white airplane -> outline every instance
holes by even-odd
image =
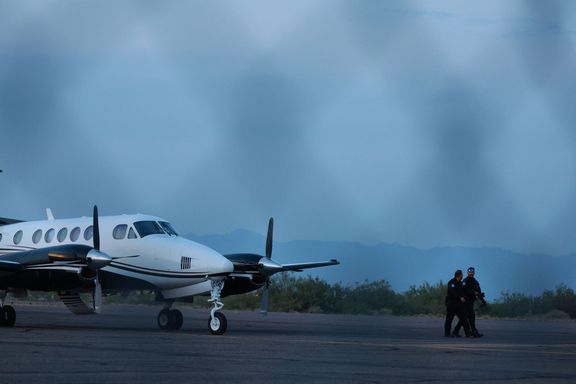
[[[226,317],[220,311],[223,306],[221,297],[249,292],[263,287],[261,311],[266,314],[270,276],[281,271],[300,271],[304,269],[340,264],[335,260],[314,263],[278,264],[272,260],[273,219],[270,219],[264,256],[255,254],[238,254],[222,255],[212,249],[179,236],[170,223],[157,217],[138,214],[98,217],[98,208],[94,206],[93,218],[54,219],[51,210],[47,209],[47,220],[26,222],[17,220],[0,218],[0,326],[13,326],[17,315],[12,305],[4,305],[7,294],[26,295],[28,291],[56,291],[69,310],[76,314],[100,313],[102,295],[137,290],[148,290],[156,292],[157,301],[165,303],[157,318],[160,329],[180,329],[183,322],[182,312],[170,308],[175,301],[191,301],[195,295],[208,295],[213,306],[209,320],[209,329],[212,334],[223,334],[227,327]],[[85,292],[92,293],[88,300],[81,296]]]

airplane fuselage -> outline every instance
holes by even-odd
[[[100,217],[101,250],[116,260],[100,270],[100,278],[103,290],[118,290],[151,289],[159,291],[168,299],[202,294],[211,291],[207,276],[231,273],[234,268],[232,263],[217,252],[205,246],[179,236],[168,222],[158,217],[138,214]],[[92,218],[84,217],[71,219],[57,219],[16,223],[0,227],[0,257],[7,258],[13,253],[55,246],[73,244],[91,246],[93,234]],[[72,263],[63,261],[57,265],[36,265],[28,267],[24,274],[20,274],[14,279],[4,279],[9,286],[31,289],[51,290],[52,287],[43,287],[40,276],[44,268],[52,274],[59,270],[63,273],[55,281],[65,284],[65,276],[80,270]],[[36,287],[30,282],[36,280]]]

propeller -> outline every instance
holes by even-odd
[[[263,288],[261,300],[260,311],[262,315],[267,315],[268,311],[269,294],[270,276],[273,274],[282,270],[282,266],[271,259],[272,254],[273,242],[273,232],[274,222],[273,218],[269,218],[265,252],[265,257],[261,258],[259,262],[258,266],[262,273],[266,275],[266,280]]]
[[[105,253],[100,251],[100,239],[99,218],[98,209],[96,205],[94,205],[93,212],[93,249],[89,251],[86,257],[86,263],[89,268],[93,270],[98,270],[110,264],[114,260],[110,256]]]
[[[88,267],[96,271],[96,278],[94,279],[93,302],[94,312],[99,313],[100,312],[102,300],[102,290],[99,278],[99,269],[109,265],[113,259],[106,254],[100,251],[100,240],[99,217],[97,204],[93,206],[93,250],[90,250],[86,256],[86,262]]]
[[[269,220],[265,248],[265,256],[249,253],[242,253],[225,255],[229,260],[233,262],[235,272],[249,274],[253,280],[262,290],[260,308],[260,312],[264,315],[268,313],[269,290],[271,282],[271,276],[277,273],[285,271],[303,271],[304,269],[330,266],[340,264],[337,260],[309,262],[289,264],[280,264],[272,260],[273,238],[273,233],[274,221],[271,217]]]

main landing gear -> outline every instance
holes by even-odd
[[[225,305],[220,301],[221,296],[221,292],[223,288],[224,284],[224,280],[211,280],[211,297],[208,301],[213,303],[213,307],[211,311],[210,318],[208,323],[208,327],[210,331],[213,335],[220,335],[224,334],[227,328],[227,320],[224,314],[218,311]]]
[[[183,323],[183,316],[180,310],[176,309],[170,309],[173,302],[168,303],[170,304],[165,305],[163,309],[159,313],[157,319],[158,325],[160,329],[166,329],[177,330],[181,328]]]
[[[15,323],[16,318],[16,314],[15,310],[12,306],[8,305],[4,305],[0,310],[0,326],[12,327]]]
[[[6,291],[0,292],[0,326],[11,327],[15,324],[16,314],[15,310],[12,306],[8,305],[3,305],[7,294]]]

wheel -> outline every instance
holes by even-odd
[[[180,310],[175,309],[169,311],[169,315],[170,329],[174,329],[176,330],[181,329],[183,322],[183,316]]]
[[[160,329],[170,329],[170,311],[166,309],[164,309],[159,312],[157,319],[157,322]]]
[[[210,332],[214,335],[220,335],[224,334],[227,328],[227,320],[225,316],[225,315],[220,312],[215,312],[214,317],[214,319],[210,318],[208,324]]]
[[[16,313],[13,307],[9,305],[6,305],[1,308],[0,313],[0,325],[2,326],[6,326],[10,327],[14,325],[15,323],[16,317]]]

